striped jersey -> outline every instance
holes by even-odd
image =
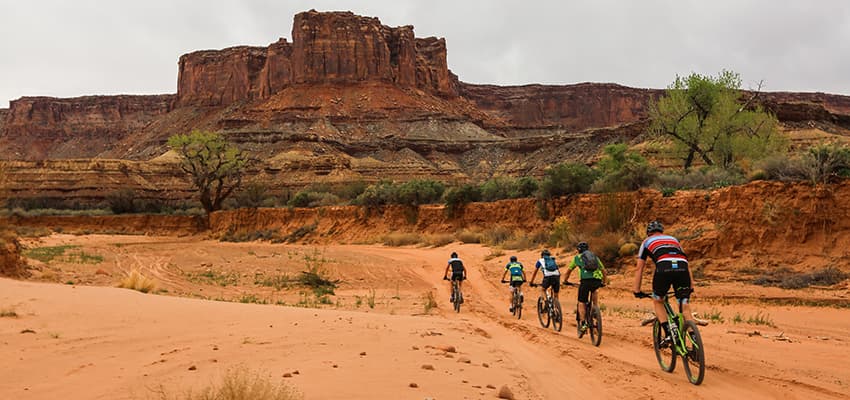
[[[650,256],[656,265],[661,262],[668,261],[675,263],[682,262],[687,263],[686,255],[677,239],[668,235],[658,234],[649,237],[645,239],[640,248],[638,254],[638,258],[645,260]]]

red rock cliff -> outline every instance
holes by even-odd
[[[293,23],[292,44],[283,39],[267,47],[235,47],[217,51],[199,51],[182,56],[179,63],[178,96],[180,105],[227,105],[236,101],[267,98],[288,86],[302,84],[348,84],[371,81],[391,83],[401,87],[416,87],[429,93],[444,96],[456,96],[455,79],[447,68],[445,40],[436,38],[416,39],[411,25],[393,28],[382,25],[377,18],[362,17],[349,12],[324,12],[308,11],[296,15]]]
[[[158,95],[142,96],[121,95],[117,96],[91,96],[65,99],[46,97],[24,97],[10,102],[10,108],[0,131],[0,147],[7,153],[3,158],[16,159],[42,159],[46,157],[61,158],[93,157],[103,151],[108,149],[110,145],[143,128],[157,117],[167,113],[172,109],[174,95]]]

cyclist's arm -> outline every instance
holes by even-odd
[[[533,283],[539,269],[540,268],[535,268],[534,272],[533,273],[530,281],[528,282]]]
[[[504,281],[506,276],[508,273],[509,272],[508,269],[505,269],[503,272],[503,274],[501,278],[501,281]]]
[[[448,263],[444,272],[444,277],[447,277],[449,269],[452,266],[449,264]]]
[[[601,260],[598,260],[602,277],[603,283],[606,285],[608,285],[609,280],[606,272],[605,267]]]
[[[642,277],[646,263],[646,260],[638,257],[637,262],[637,268],[635,274],[635,281],[633,289],[635,289],[632,291],[636,293],[640,292],[641,283],[642,281]]]
[[[467,269],[464,264],[464,266],[462,266],[463,270],[463,280],[466,280],[467,278]]]
[[[567,272],[564,278],[564,283],[567,283],[572,272],[573,270],[572,265],[571,263],[571,267],[567,269]]]

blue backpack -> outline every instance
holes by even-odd
[[[544,261],[544,267],[546,271],[550,271],[550,272],[559,270],[558,269],[558,267],[555,261],[554,257],[548,256],[547,257],[543,257]]]

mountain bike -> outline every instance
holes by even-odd
[[[523,293],[522,295],[521,287],[513,287],[512,285],[511,289],[512,293],[511,304],[511,309],[512,315],[516,316],[519,319],[521,319],[522,313]],[[502,280],[501,283],[510,283],[510,281]]]
[[[460,311],[460,306],[462,303],[462,296],[459,285],[460,280],[452,280],[452,291],[451,298],[454,310],[459,313]],[[444,276],[443,280],[447,280],[449,278]]]
[[[705,370],[705,360],[703,343],[695,321],[685,320],[682,313],[682,306],[680,302],[678,312],[674,312],[668,301],[670,295],[675,292],[669,292],[663,296],[663,304],[666,311],[669,323],[670,337],[669,342],[656,316],[641,322],[642,327],[653,323],[653,345],[657,360],[662,370],[666,372],[671,372],[675,369],[677,356],[681,356],[687,377],[692,384],[697,385],[701,384],[704,378]],[[645,293],[640,293],[638,297],[644,298],[652,295]]]
[[[562,328],[562,312],[560,302],[555,300],[552,294],[552,289],[550,286],[545,293],[545,299],[542,295],[538,298],[537,307],[538,318],[540,323],[544,328],[548,328],[551,322],[553,330],[560,332]],[[531,287],[535,287],[540,285],[531,283]]]
[[[597,288],[591,292],[591,297],[589,302],[585,303],[585,316],[584,320],[586,327],[586,331],[582,329],[581,322],[579,316],[578,309],[576,309],[576,316],[577,333],[579,340],[583,337],[585,333],[589,333],[593,345],[598,347],[601,343],[602,337],[602,318],[600,309],[597,303]],[[579,287],[580,286],[570,282],[564,282],[565,286]]]

